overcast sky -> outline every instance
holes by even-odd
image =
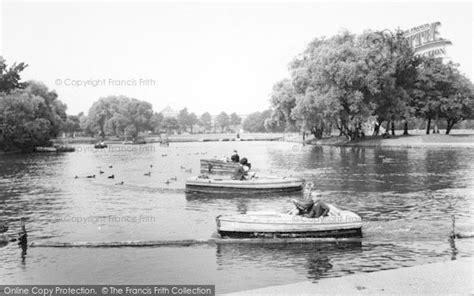
[[[206,111],[216,114],[222,111],[244,114],[268,109],[270,94],[274,83],[288,76],[288,63],[316,37],[333,35],[344,28],[356,33],[369,29],[405,29],[439,20],[443,24],[440,29],[441,37],[451,40],[454,45],[447,47],[448,57],[461,65],[461,71],[472,79],[473,28],[472,3],[422,2],[377,3],[373,2],[347,3],[302,2],[298,3],[273,2],[179,3],[153,2],[136,3],[130,2],[74,2],[54,3],[2,1],[1,12],[2,28],[1,53],[9,64],[25,61],[29,66],[22,75],[24,80],[39,80],[58,93],[61,100],[67,104],[69,114],[85,113],[96,99],[109,95],[124,95],[151,102],[157,113],[168,105],[178,110],[184,107],[198,115]],[[130,86],[117,85],[118,80],[127,80]],[[74,86],[80,83],[90,83],[86,86]]]

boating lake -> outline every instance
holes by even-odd
[[[29,243],[50,241],[73,242],[203,239],[210,238],[216,228],[215,217],[221,214],[232,214],[263,210],[285,211],[291,207],[290,198],[301,197],[302,193],[262,195],[185,194],[185,178],[199,174],[199,159],[227,156],[236,148],[241,157],[247,157],[259,175],[293,175],[315,183],[315,192],[325,201],[355,212],[362,216],[364,237],[360,243],[268,245],[200,245],[181,247],[101,248],[28,248],[25,255],[14,242],[0,248],[0,284],[215,284],[217,293],[222,293],[323,278],[444,261],[474,255],[473,239],[449,240],[453,214],[456,218],[456,230],[473,231],[474,149],[419,148],[403,149],[318,147],[282,142],[197,142],[192,143],[171,143],[169,147],[162,147],[157,144],[141,145],[110,145],[108,149],[96,150],[90,145],[76,145],[76,152],[59,154],[0,155],[0,219],[10,223],[9,235],[16,235],[20,228],[20,218],[25,217]],[[95,179],[75,178],[93,174],[97,175]],[[165,182],[176,175],[177,181]],[[113,174],[115,179],[106,178]]]

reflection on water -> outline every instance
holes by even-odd
[[[285,211],[291,206],[290,199],[301,197],[302,193],[285,193],[277,195],[201,194],[185,193],[185,179],[199,173],[199,158],[228,156],[234,148],[250,161],[260,175],[298,176],[314,182],[316,191],[325,201],[358,213],[363,219],[364,240],[359,244],[249,245],[200,246],[176,248],[68,249],[21,249],[15,242],[0,248],[0,278],[9,283],[33,282],[40,283],[99,283],[121,282],[126,283],[162,283],[191,282],[216,284],[218,293],[325,277],[386,269],[471,256],[474,249],[470,240],[449,240],[452,229],[452,215],[456,216],[456,228],[460,231],[473,231],[474,150],[470,149],[392,149],[316,147],[274,142],[224,142],[220,143],[174,143],[167,147],[152,144],[150,149],[128,151],[124,149],[101,151],[82,149],[75,153],[63,154],[0,155],[0,217],[10,225],[8,237],[16,237],[21,230],[21,218],[25,218],[29,241],[93,241],[208,239],[215,230],[215,216],[264,210]],[[83,177],[96,174],[92,180]],[[106,178],[113,174],[115,179]]]
[[[333,262],[337,262],[342,253],[346,257],[358,257],[362,252],[362,243],[356,242],[354,243],[342,243],[334,244],[330,243],[308,244],[283,244],[249,245],[244,244],[236,245],[218,245],[216,254],[218,267],[226,269],[242,268],[257,261],[264,264],[266,269],[293,269],[297,272],[305,273],[308,279],[318,279],[329,275],[334,276],[341,275],[348,272],[348,270],[334,270]],[[335,264],[337,269],[342,267]]]

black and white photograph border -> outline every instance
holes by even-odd
[[[0,295],[351,295],[370,294],[465,295],[474,293],[474,167],[473,2],[423,1],[175,1],[71,1],[1,0],[0,9]]]

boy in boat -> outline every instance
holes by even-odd
[[[292,199],[293,204],[295,205],[295,209],[291,211],[292,214],[301,215],[308,218],[316,218],[323,217],[328,215],[330,209],[328,205],[320,200],[313,201],[311,197],[311,192],[313,187],[313,183],[307,183],[305,189],[307,192],[305,199],[306,200],[300,201]]]
[[[312,199],[303,201],[298,201],[294,199],[292,201],[294,204],[297,210],[296,215],[301,215],[308,218],[316,218],[328,216],[330,209],[328,205],[320,200],[314,201]],[[294,213],[293,210],[292,213]]]

